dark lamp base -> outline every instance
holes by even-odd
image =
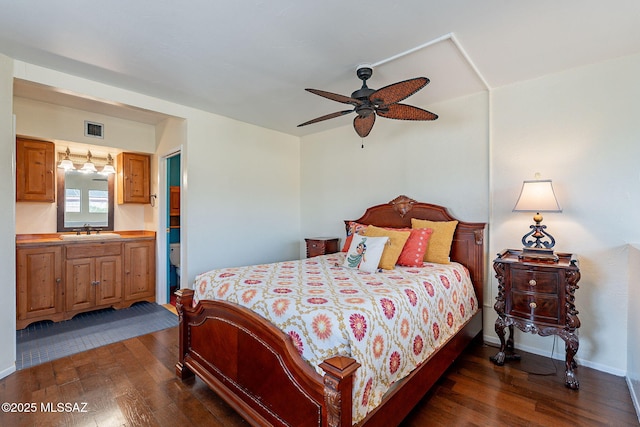
[[[522,253],[518,257],[523,260],[547,261],[548,262],[557,262],[559,258],[554,254],[553,249],[539,248],[526,248],[526,247],[522,249]]]

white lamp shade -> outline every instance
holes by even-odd
[[[57,167],[65,170],[71,170],[75,169],[75,167],[73,163],[70,159],[64,159],[63,160],[62,159]]]
[[[86,172],[97,172],[97,170],[95,166],[92,162],[86,162],[81,169],[81,171]]]
[[[534,212],[562,212],[555,195],[551,180],[533,180],[529,181],[524,181],[520,194],[513,211]]]
[[[106,174],[115,174],[116,172],[113,166],[114,165],[108,164],[104,166],[101,172],[101,173]]]

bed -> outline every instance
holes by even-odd
[[[180,322],[179,355],[175,373],[184,380],[196,375],[252,425],[337,426],[357,425],[380,426],[396,425],[402,420],[482,329],[482,304],[485,256],[483,237],[485,224],[458,221],[444,207],[418,202],[405,196],[400,196],[389,202],[368,208],[355,223],[395,229],[411,228],[412,218],[440,222],[457,221],[449,255],[457,277],[462,270],[467,273],[476,296],[471,305],[476,305],[474,310],[464,309],[467,313],[459,329],[439,342],[436,350],[412,367],[407,375],[392,381],[389,388],[366,414],[358,414],[358,405],[365,392],[358,377],[369,368],[368,354],[356,351],[356,345],[346,344],[347,351],[338,351],[312,365],[303,354],[300,342],[296,342],[296,335],[281,329],[261,315],[238,303],[221,299],[200,287],[214,277],[224,277],[241,273],[257,279],[244,281],[257,284],[263,276],[282,278],[282,268],[289,268],[291,278],[313,285],[302,273],[293,273],[295,268],[310,270],[312,275],[324,269],[347,280],[352,272],[340,265],[346,255],[338,253],[301,261],[259,266],[250,271],[245,268],[207,272],[200,275],[194,289],[182,289],[177,292],[177,308]],[[401,274],[418,274],[417,268],[399,268],[393,272],[378,272],[381,281],[410,282]],[[259,288],[241,291],[254,297]],[[404,291],[407,296],[412,294],[407,284]],[[353,354],[361,354],[361,361],[354,359]],[[267,299],[258,293],[257,302]],[[354,221],[344,221],[347,228]],[[323,297],[307,299],[318,302]]]

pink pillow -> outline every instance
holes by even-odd
[[[352,221],[350,221],[344,245],[341,252],[348,252],[354,234],[363,234],[367,227],[367,225],[362,224]]]
[[[401,253],[397,261],[398,265],[413,267],[422,267],[424,264],[423,259],[428,246],[429,240],[433,231],[431,228],[423,228],[421,229],[411,229],[411,233],[405,244]]]

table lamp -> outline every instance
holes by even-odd
[[[553,249],[556,240],[546,231],[546,225],[541,225],[543,218],[540,212],[562,212],[555,195],[551,180],[531,180],[529,181],[524,181],[519,197],[512,212],[537,212],[533,217],[535,224],[530,226],[531,231],[525,234],[522,238],[523,249],[521,258],[527,258],[553,261],[557,261],[558,257],[554,254]]]

